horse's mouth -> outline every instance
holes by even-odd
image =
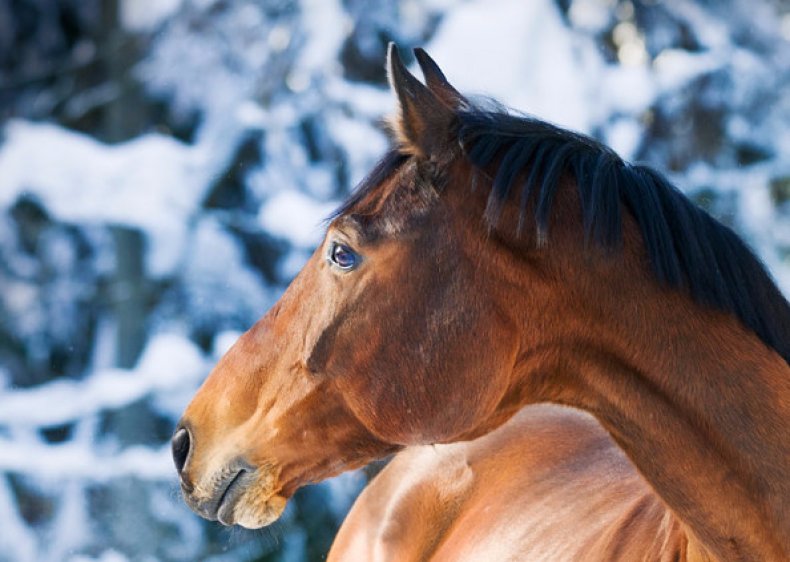
[[[217,504],[217,512],[216,517],[218,521],[224,525],[229,526],[235,524],[234,513],[236,505],[244,494],[247,488],[247,481],[250,479],[247,470],[242,469],[231,478],[223,491]]]
[[[217,497],[213,519],[226,526],[238,525],[247,528],[259,528],[270,524],[278,519],[285,507],[286,500],[276,483],[276,477],[274,473],[268,470],[255,469],[251,467],[246,467],[240,469],[226,480],[226,484],[217,488]]]

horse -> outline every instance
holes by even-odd
[[[377,562],[567,560],[635,562],[653,560],[667,562],[686,559],[686,537],[680,522],[670,512],[604,430],[588,413],[552,404],[540,404],[524,408],[497,429],[473,441],[442,445],[409,447],[396,455],[362,492],[340,528],[327,558],[328,562],[367,561]]]
[[[277,303],[225,353],[192,399],[173,435],[172,448],[184,500],[196,513],[224,524],[256,528],[275,522],[295,490],[411,446],[472,440],[492,432],[524,407],[546,402],[576,408],[593,416],[683,528],[687,560],[790,560],[790,306],[758,259],[733,232],[692,203],[660,173],[645,166],[628,164],[601,143],[536,119],[476,104],[458,92],[424,50],[414,51],[426,83],[412,76],[391,44],[387,66],[398,109],[391,123],[395,143],[332,218],[323,241]],[[574,517],[575,528],[594,523]]]

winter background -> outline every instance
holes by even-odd
[[[790,6],[785,0],[421,0],[0,0],[0,561],[103,560],[314,561],[324,557],[334,533],[370,472],[358,471],[300,491],[278,524],[260,531],[229,530],[195,517],[180,500],[168,443],[175,421],[214,362],[275,300],[321,238],[322,221],[386,149],[381,117],[394,107],[383,69],[385,46],[392,39],[404,49],[424,45],[461,91],[496,97],[505,104],[601,138],[627,159],[645,161],[667,172],[686,193],[740,233],[758,251],[787,295],[790,289]]]

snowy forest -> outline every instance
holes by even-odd
[[[350,505],[376,468],[363,469],[299,491],[277,524],[262,530],[229,529],[196,517],[182,502],[168,444],[175,424],[195,390],[224,351],[272,305],[321,239],[324,221],[389,146],[383,119],[395,106],[384,74],[385,46],[395,40],[404,54],[422,45],[463,93],[494,98],[512,108],[597,137],[630,161],[643,161],[664,172],[689,196],[743,236],[764,261],[787,296],[790,289],[790,3],[777,0],[0,0],[0,561],[181,560],[294,562],[321,560]]]

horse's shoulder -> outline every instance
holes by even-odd
[[[412,447],[396,455],[359,497],[336,539],[330,560],[503,560],[554,560],[558,559],[627,560],[648,543],[656,561],[662,559],[662,553],[674,553],[683,538],[681,528],[600,425],[586,413],[550,404],[526,407],[498,429],[474,441],[443,445]]]

